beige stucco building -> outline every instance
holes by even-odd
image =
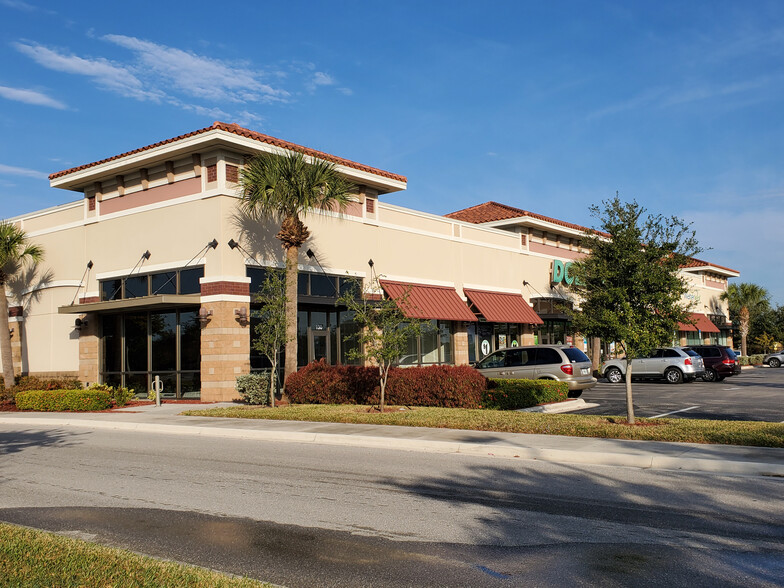
[[[346,361],[346,336],[354,327],[350,316],[334,302],[346,279],[379,277],[389,296],[402,284],[411,286],[420,316],[433,321],[436,328],[411,344],[403,363],[469,363],[502,346],[562,342],[585,348],[587,341],[571,332],[561,305],[568,300],[569,263],[587,253],[580,244],[586,228],[490,201],[443,217],[393,205],[395,192],[406,189],[405,177],[223,123],[215,125],[49,176],[52,187],[80,193],[77,201],[10,219],[46,250],[46,258],[35,273],[8,285],[15,371],[33,375],[76,375],[85,383],[106,381],[145,391],[156,374],[164,381],[164,395],[219,400],[235,398],[235,377],[263,365],[251,348],[254,319],[252,295],[267,267],[282,267],[283,255],[274,223],[260,224],[244,216],[238,206],[238,173],[245,160],[257,153],[296,151],[331,162],[359,188],[353,203],[342,212],[312,212],[304,220],[313,235],[301,250],[298,329],[300,366],[321,357],[332,363]],[[728,340],[727,306],[718,298],[738,271],[696,260],[683,270],[691,286],[688,300],[698,326],[682,325],[681,343]]]

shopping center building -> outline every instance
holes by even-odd
[[[394,298],[407,290],[411,315],[431,321],[434,328],[410,343],[402,364],[467,364],[500,347],[524,344],[567,343],[586,349],[589,342],[571,331],[567,308],[575,303],[569,292],[571,263],[588,253],[581,243],[587,228],[491,201],[441,217],[394,205],[395,193],[407,188],[406,177],[257,133],[232,124],[219,124],[51,175],[50,186],[80,193],[77,201],[9,219],[45,250],[45,260],[36,271],[8,284],[15,372],[41,376],[77,375],[84,383],[105,382],[146,390],[156,375],[164,382],[164,395],[212,400],[234,399],[236,376],[264,366],[252,348],[256,292],[267,268],[284,266],[275,222],[256,222],[242,213],[237,182],[243,162],[259,152],[297,152],[330,162],[358,188],[351,204],[341,212],[309,212],[304,220],[312,235],[299,254],[298,335],[299,365],[322,358],[331,363],[348,363],[346,337],[357,330],[351,316],[335,302],[349,280],[360,278],[367,285],[377,276],[385,294]],[[738,271],[694,259],[682,270],[691,288],[685,300],[693,313],[693,324],[684,324],[674,338],[679,343],[715,342],[731,344],[727,307],[719,298]]]

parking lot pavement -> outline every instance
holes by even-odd
[[[753,420],[773,422],[784,422],[784,368],[758,367],[746,370],[721,382],[711,383],[700,380],[690,383],[672,385],[656,381],[634,381],[633,386],[633,396],[636,416],[641,417],[695,418],[725,420]],[[582,398],[587,402],[596,403],[600,406],[580,411],[579,414],[621,415],[626,414],[625,383],[611,384],[601,378],[596,387],[583,393]]]

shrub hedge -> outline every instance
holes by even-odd
[[[741,366],[757,365],[761,365],[763,360],[764,356],[763,354],[754,354],[749,356],[738,356],[738,359]]]
[[[429,367],[394,368],[390,370],[386,391],[386,403],[396,405],[472,408],[479,407],[487,379],[469,366],[428,366]],[[331,366],[322,361],[312,363],[289,376],[286,382],[286,393],[292,403],[323,404],[373,404],[379,402],[380,389],[378,381],[378,369],[373,367],[340,365]]]
[[[490,379],[486,390],[483,396],[482,406],[489,409],[506,410],[513,410],[535,406],[544,403],[568,400],[568,385],[564,382],[559,382],[552,380],[502,379]]]
[[[52,411],[93,411],[109,409],[112,405],[112,398],[109,391],[93,389],[83,389],[81,390],[37,390],[23,391],[16,394],[16,405],[19,410]]]
[[[270,399],[270,374],[266,373],[251,373],[236,377],[236,390],[244,401],[252,405],[265,405],[269,403]]]

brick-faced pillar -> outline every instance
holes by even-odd
[[[520,341],[520,345],[535,345],[534,326],[527,324],[522,326]]]
[[[454,329],[453,340],[454,344],[453,357],[453,362],[456,366],[469,364],[469,355],[468,342],[467,323],[460,321],[454,323]]]
[[[201,307],[206,312],[212,312],[201,328],[201,401],[230,401],[238,398],[236,391],[236,377],[250,372],[250,328],[248,319],[250,314],[250,278],[222,278],[218,280],[201,279]]]
[[[97,315],[90,313],[79,317],[82,322],[82,326],[79,330],[79,379],[85,386],[99,381],[99,349],[100,341]]]

